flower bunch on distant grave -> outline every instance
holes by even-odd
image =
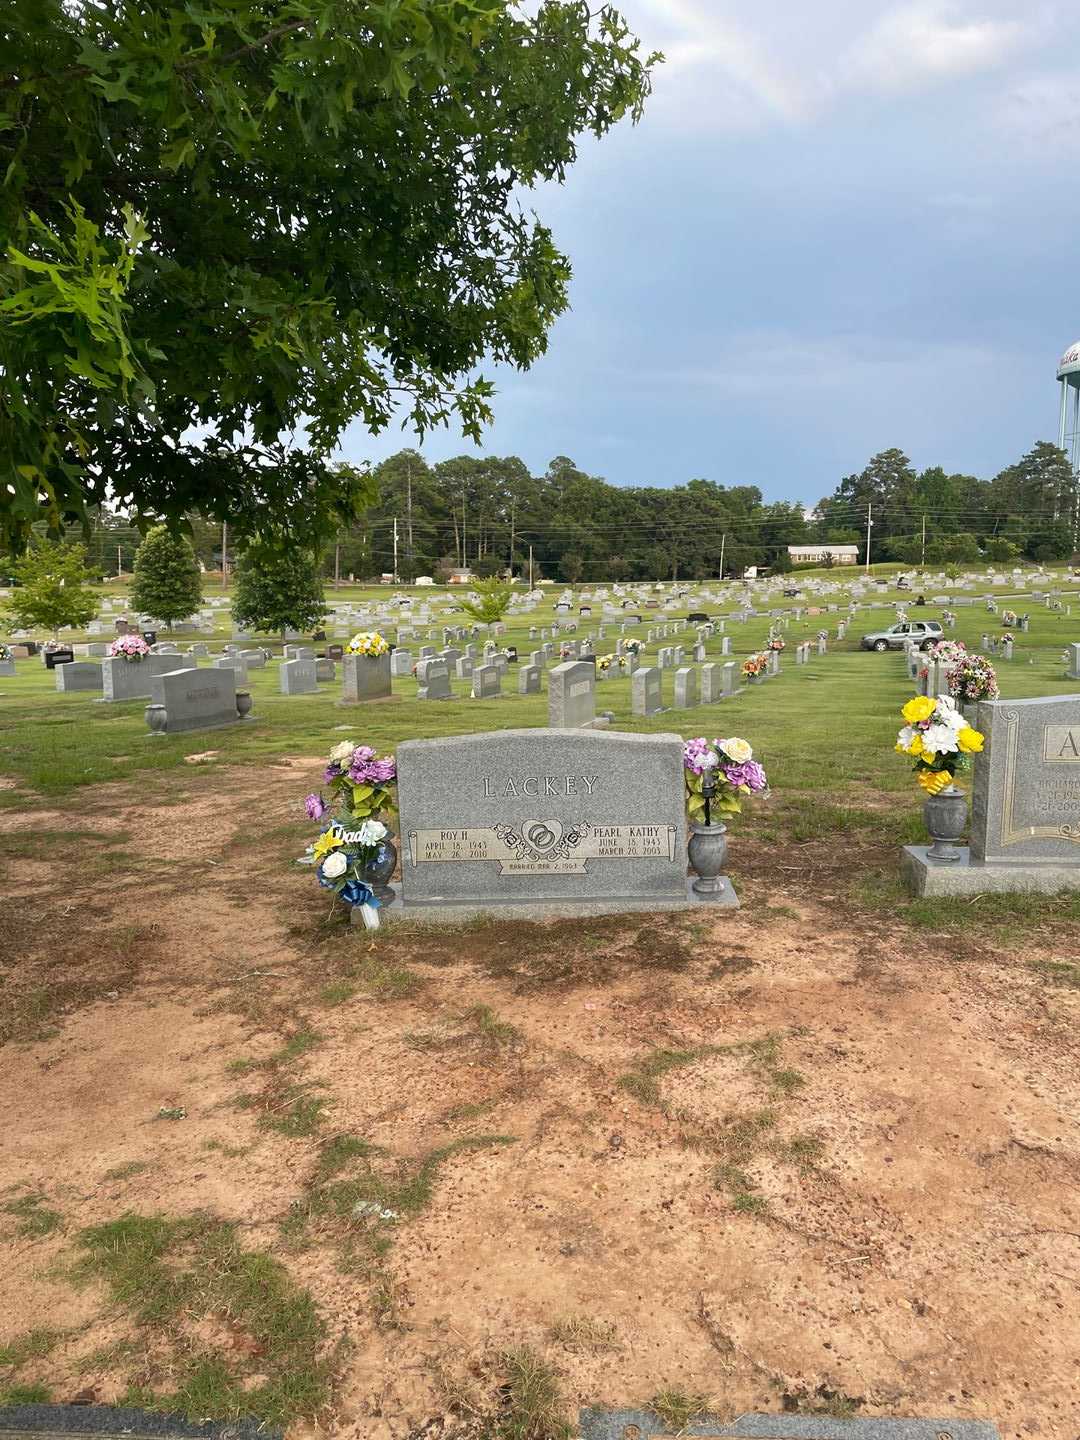
[[[768,649],[774,651],[783,651],[786,647],[786,642],[778,635],[773,635],[768,642]]]
[[[684,771],[688,816],[691,821],[711,823],[713,814],[728,816],[741,813],[741,796],[764,793],[768,787],[766,774],[762,766],[754,759],[751,744],[739,737],[708,739],[704,737],[696,737],[684,743]]]
[[[13,653],[10,647],[3,643],[0,643],[0,662],[5,662],[13,660]]]
[[[143,637],[139,635],[127,634],[118,637],[111,642],[108,651],[109,656],[116,658],[122,658],[131,662],[139,662],[150,653],[150,647]]]
[[[603,673],[607,673],[611,668],[625,668],[625,659],[621,656],[613,654],[609,654],[597,658],[596,663],[597,670]]]
[[[639,639],[631,637],[624,642],[624,649],[626,653],[634,655],[639,655],[643,648],[643,643]]]
[[[573,652],[571,646],[568,644],[564,644],[560,646],[560,659],[565,660],[573,657]]]
[[[818,629],[816,637],[818,641],[825,642],[828,640],[828,631],[825,629]]]
[[[953,782],[957,774],[970,766],[970,756],[981,752],[985,736],[968,725],[952,697],[917,696],[906,702],[901,712],[906,724],[899,732],[895,750],[911,758],[918,783],[930,795],[934,795]]]
[[[765,674],[768,668],[768,656],[762,652],[748,656],[742,663],[741,668],[742,674],[747,677],[756,677]]]
[[[345,653],[361,655],[375,658],[387,653],[390,647],[387,641],[379,632],[358,632],[349,642],[345,648]]]
[[[377,858],[391,831],[379,817],[396,811],[396,765],[393,756],[378,757],[373,748],[348,741],[335,746],[330,753],[323,780],[331,792],[329,801],[320,793],[309,794],[304,801],[308,818],[322,825],[318,838],[308,847],[300,862],[313,865],[319,885],[328,889],[350,906],[370,906],[366,924],[377,925],[377,919],[371,919],[380,904],[365,874],[365,867]]]
[[[948,668],[958,663],[969,654],[963,641],[955,640],[942,640],[934,643],[929,650],[922,653],[925,658],[925,662],[921,669],[921,674],[926,674],[929,662],[934,661]]]
[[[948,664],[946,672],[951,697],[961,704],[971,704],[983,700],[999,699],[1000,693],[996,672],[992,664],[983,656],[966,651]]]
[[[1001,624],[1007,628],[1015,627],[1018,623],[1018,616],[1016,611],[1006,609],[1001,615]]]

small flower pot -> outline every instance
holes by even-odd
[[[250,691],[244,690],[238,690],[236,693],[236,706],[238,717],[241,719],[245,718],[250,712],[252,708],[252,697]]]
[[[924,821],[933,842],[927,852],[927,860],[936,863],[956,863],[962,859],[962,854],[957,844],[964,834],[967,822],[967,798],[964,792],[951,783],[935,795],[928,796],[923,807]]]
[[[167,714],[165,706],[161,704],[150,704],[145,707],[145,716],[147,724],[152,735],[162,735],[166,734]]]
[[[720,876],[725,864],[728,848],[726,825],[721,824],[703,825],[692,823],[690,827],[690,837],[688,845],[688,858],[696,877],[692,883],[693,892],[704,899],[717,899],[724,893],[725,887]]]

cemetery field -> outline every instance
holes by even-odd
[[[657,1404],[677,1432],[699,1410],[994,1418],[1004,1436],[1074,1439],[1080,1428],[1074,1369],[1080,1341],[1080,896],[910,900],[898,887],[898,847],[922,838],[921,793],[893,743],[909,685],[902,655],[858,652],[857,637],[890,617],[862,609],[838,643],[835,613],[788,623],[781,675],[714,705],[635,717],[626,677],[596,685],[617,730],[745,735],[768,770],[773,792],[733,822],[730,868],[742,908],[521,923],[493,916],[462,927],[351,928],[296,860],[312,836],[302,797],[319,786],[327,749],[344,738],[392,750],[401,740],[547,724],[547,694],[496,699],[417,702],[412,677],[394,678],[392,700],[343,708],[339,679],[310,697],[280,695],[276,660],[249,675],[255,723],[150,739],[140,701],[109,704],[65,693],[34,658],[0,683],[0,1235],[0,1399],[149,1403],[197,1417],[251,1415],[307,1437],[321,1428],[362,1440],[568,1440],[579,1404]],[[1007,697],[1069,692],[1060,650],[1076,634],[1071,617],[1022,601],[1033,623],[999,673]],[[767,619],[728,624],[734,661],[765,642]],[[975,647],[994,621],[975,605],[951,632]],[[528,624],[551,625],[550,602],[499,638],[528,656]],[[828,652],[796,667],[793,647],[828,625]]]

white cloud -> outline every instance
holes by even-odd
[[[840,68],[849,83],[866,85],[878,91],[897,93],[932,83],[995,68],[1003,64],[1030,32],[1023,22],[960,16],[955,6],[918,0],[885,13],[866,33],[854,42]]]
[[[1014,0],[840,0],[773,0],[764,8],[758,0],[624,0],[632,24],[649,45],[663,49],[668,61],[658,72],[650,119],[669,128],[719,132],[806,126],[849,98],[868,94],[887,98],[965,80],[1014,65],[1017,53],[1044,44],[1056,28],[1066,25],[1066,0],[1030,0],[1020,21]]]

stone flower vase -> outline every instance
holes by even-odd
[[[927,852],[927,860],[938,863],[956,863],[962,858],[961,852],[957,847],[957,843],[963,836],[967,821],[967,797],[960,788],[951,783],[935,795],[928,796],[923,807],[924,821],[933,842]]]
[[[242,719],[246,718],[252,709],[252,697],[250,691],[246,690],[236,690],[236,706],[238,717]]]
[[[703,825],[691,822],[688,849],[688,858],[696,877],[692,883],[693,892],[705,899],[715,899],[722,895],[725,888],[720,876],[725,864],[728,850],[727,827],[722,824]]]
[[[145,707],[145,716],[146,722],[152,735],[162,735],[166,733],[167,715],[165,706],[161,704],[150,704]]]

